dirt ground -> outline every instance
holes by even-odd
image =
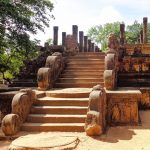
[[[140,126],[130,126],[116,127],[112,127],[107,130],[106,134],[102,135],[103,136],[91,137],[85,135],[87,134],[83,133],[74,133],[54,132],[50,132],[47,134],[58,136],[77,136],[80,140],[80,141],[76,149],[77,150],[150,150],[150,110],[146,111],[140,111],[140,115],[142,123],[142,125]],[[11,141],[4,139],[2,133],[0,133],[0,150],[6,150],[10,144],[12,142]],[[30,134],[21,132],[17,136],[25,135],[26,134]]]

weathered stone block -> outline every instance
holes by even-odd
[[[119,91],[106,91],[107,95],[107,105],[108,103],[107,120],[109,125],[137,125],[139,121],[138,108],[138,102],[141,97],[141,92],[139,90],[135,91],[131,90],[130,92],[129,90],[125,91],[117,90]]]

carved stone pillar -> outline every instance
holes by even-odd
[[[89,38],[88,43],[88,52],[92,51],[91,50],[91,40]]]
[[[72,28],[72,34],[75,38],[77,43],[78,43],[78,26],[77,25],[73,25]]]
[[[147,24],[148,20],[147,17],[144,17],[143,20],[143,43],[147,43]]]
[[[94,48],[94,43],[91,43],[91,51],[94,52],[95,52],[95,48],[94,50],[95,46]]]
[[[125,39],[125,25],[124,24],[120,24],[120,44],[123,45],[124,45]]]
[[[84,36],[84,52],[87,52],[88,50],[88,37],[86,36]]]
[[[53,31],[54,31],[53,40],[53,45],[58,45],[58,26],[54,26]]]
[[[140,33],[140,42],[142,45],[143,41],[143,30],[141,30]]]
[[[85,32],[81,31],[79,33],[79,51],[82,52],[83,52],[83,41],[84,33]]]
[[[65,46],[66,33],[67,32],[62,32],[62,45]]]

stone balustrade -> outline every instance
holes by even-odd
[[[3,119],[2,121],[2,125],[1,125],[3,133],[7,136],[12,136],[16,134],[19,131],[22,124],[23,123],[24,123],[30,111],[32,105],[37,98],[35,92],[30,89],[21,89],[13,98],[11,108],[12,106],[12,109],[11,114],[6,115]]]

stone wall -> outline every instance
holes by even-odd
[[[142,54],[150,55],[150,44],[126,44],[124,45],[126,49],[126,54],[131,55],[133,55],[136,49],[139,49],[140,50]]]
[[[17,92],[15,91],[13,92],[8,92],[0,93],[0,125],[2,120],[5,116],[6,116],[6,115],[11,113],[11,106],[12,100],[14,96]]]
[[[108,125],[137,125],[139,122],[138,107],[138,103],[140,99],[141,95],[141,92],[139,90],[133,91],[134,90],[129,91],[123,90],[125,91],[106,91],[107,95],[107,121]]]
[[[125,56],[122,61],[123,62],[120,62],[119,72],[140,72],[138,73],[146,72],[150,72],[150,57],[143,57]]]

